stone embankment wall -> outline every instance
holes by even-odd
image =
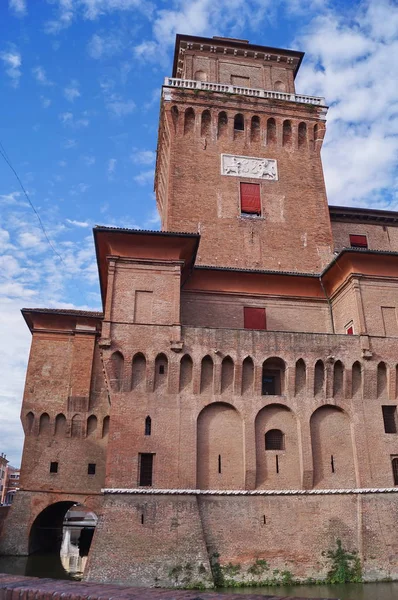
[[[4,522],[8,514],[10,507],[6,506],[1,506],[0,509],[0,534],[1,534],[3,527]]]

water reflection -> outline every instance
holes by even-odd
[[[265,587],[259,588],[238,588],[222,590],[231,594],[256,594],[287,598],[292,597],[309,599],[314,598],[318,599],[323,598],[345,600],[397,600],[398,596],[398,582],[381,582],[379,583],[353,584],[337,585],[314,585],[308,586],[304,585],[296,586]]]

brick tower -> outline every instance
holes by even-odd
[[[303,56],[301,52],[254,46],[245,41],[219,38],[208,39],[177,35],[172,78],[166,78],[163,92],[155,188],[163,230],[200,232],[202,238],[196,264],[290,271],[319,272],[332,257],[332,236],[320,155],[325,128],[324,122],[326,110],[322,99],[295,94],[294,80]]]

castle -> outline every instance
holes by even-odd
[[[297,578],[322,577],[326,568],[321,555],[341,539],[344,547],[358,552],[365,578],[398,577],[398,319],[398,212],[328,206],[320,156],[327,109],[323,98],[297,95],[294,81],[304,53],[253,45],[243,40],[177,35],[172,77],[167,77],[162,90],[155,184],[162,231],[146,231],[96,226],[94,235],[104,313],[61,309],[24,309],[22,313],[33,335],[21,415],[25,436],[20,488],[3,529],[1,553],[24,554],[57,546],[65,512],[77,502],[99,515],[85,575],[87,580],[126,582],[139,585],[212,585],[217,568],[232,564],[234,577],[257,577],[259,566],[290,572]]]

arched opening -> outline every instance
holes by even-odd
[[[227,113],[223,111],[221,111],[218,116],[218,129],[217,133],[218,137],[222,137],[226,132],[227,131],[228,119]]]
[[[145,430],[144,432],[145,436],[150,436],[151,434],[151,417],[149,416],[148,415],[145,419]]]
[[[210,136],[211,132],[211,116],[210,111],[206,109],[202,112],[201,119],[201,137]]]
[[[34,413],[32,412],[28,412],[25,418],[25,428],[26,434],[30,434],[33,432],[34,422]]]
[[[223,359],[221,366],[221,393],[228,392],[233,393],[234,369],[234,361],[228,356]]]
[[[195,121],[195,115],[194,111],[192,107],[190,107],[185,111],[184,120],[184,135],[185,135],[194,131]]]
[[[354,462],[352,437],[349,416],[337,406],[325,405],[317,409],[311,416],[310,425],[313,460],[313,479],[314,487],[331,489],[336,488],[355,487],[356,481]]]
[[[114,391],[120,391],[122,386],[123,373],[124,367],[124,358],[121,352],[117,351],[112,354],[110,361],[109,368],[109,377],[111,389]]]
[[[195,80],[200,81],[206,82],[207,80],[207,74],[205,71],[201,70],[197,70],[195,73],[194,78]]]
[[[385,362],[380,362],[377,367],[377,397],[379,398],[387,396],[387,368]]]
[[[296,363],[295,372],[295,396],[305,391],[306,387],[306,367],[305,363],[303,359],[299,359]]]
[[[245,127],[244,126],[244,119],[243,114],[239,113],[235,115],[234,120],[234,130],[237,131],[244,131]]]
[[[280,80],[276,80],[278,81],[275,81],[274,86],[275,91],[281,92],[285,92],[286,91],[286,87],[285,83]]]
[[[362,368],[361,363],[357,361],[353,364],[352,369],[352,395],[353,397],[362,392]]]
[[[253,116],[251,120],[251,140],[252,142],[256,142],[260,140],[260,118],[257,116]]]
[[[284,394],[285,381],[285,364],[283,360],[279,358],[274,357],[268,359],[263,363],[262,376],[262,394],[265,395],[279,396]]]
[[[90,415],[87,420],[87,436],[90,436],[94,434],[97,428],[97,417],[94,415]]]
[[[155,390],[159,390],[167,388],[168,366],[168,361],[167,357],[163,352],[157,355],[155,362]]]
[[[42,435],[49,434],[50,432],[50,418],[48,414],[49,413],[44,413],[40,416],[39,425],[39,434]]]
[[[256,487],[272,489],[295,488],[301,487],[298,433],[298,426],[296,418],[292,411],[284,405],[278,404],[270,404],[261,409],[257,415],[255,421],[256,459]]]
[[[292,128],[291,121],[286,119],[283,123],[283,135],[282,142],[283,146],[291,146],[292,140]]]
[[[253,361],[251,357],[246,357],[243,362],[242,367],[242,394],[253,394],[254,372],[254,365]]]
[[[58,436],[62,437],[66,435],[67,429],[67,423],[65,415],[61,413],[56,416],[55,423],[55,435]]]
[[[221,403],[214,403],[205,407],[198,416],[197,425],[197,488],[202,489],[242,489],[244,485],[244,462],[243,439],[243,426],[241,416],[232,405]],[[230,443],[226,444],[227,439]]]
[[[83,436],[83,421],[81,415],[77,414],[72,417],[71,426],[71,437],[74,438],[82,438]]]
[[[207,355],[202,359],[201,366],[201,372],[200,391],[201,393],[208,392],[213,392],[213,370],[214,366],[213,361],[209,355]]]
[[[106,437],[109,433],[110,416],[106,416],[103,420],[102,433],[102,438]]]
[[[276,123],[274,118],[269,118],[267,121],[267,145],[271,145],[276,143]]]
[[[180,391],[191,389],[192,385],[193,366],[193,362],[190,356],[187,354],[182,357],[180,364],[180,382],[179,387]]]
[[[305,147],[307,143],[307,126],[305,122],[300,122],[298,128],[298,146],[301,147]]]
[[[314,136],[313,140],[313,144],[314,150],[316,149],[317,145],[318,134],[319,130],[319,126],[316,124],[313,129]]]
[[[324,393],[324,388],[325,374],[324,365],[322,360],[318,360],[315,365],[314,374],[314,396],[320,395]]]
[[[344,373],[344,367],[341,361],[337,360],[334,365],[333,376],[333,397],[337,398],[341,398],[343,395]]]
[[[172,122],[173,122],[174,130],[176,133],[177,129],[178,120],[179,112],[177,106],[173,106],[171,109]]]
[[[132,363],[132,389],[134,390],[145,389],[146,373],[146,361],[145,357],[142,353],[138,353],[134,355]]]
[[[84,506],[72,501],[62,501],[51,505],[44,509],[36,518],[32,525],[29,536],[29,554],[32,555],[29,559],[26,570],[26,575],[34,575],[42,577],[52,577],[65,578],[82,579],[93,535],[97,522],[97,516]]]

